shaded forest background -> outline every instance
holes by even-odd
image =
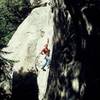
[[[54,16],[54,37],[53,52],[50,70],[46,95],[44,100],[99,100],[100,98],[100,91],[99,93],[100,87],[100,74],[99,70],[100,62],[100,15],[100,1],[98,0],[53,0],[53,4],[54,4],[53,8]],[[75,82],[75,87],[73,86],[73,82]]]
[[[29,1],[30,0],[19,0],[21,1],[17,0],[0,0],[0,38],[4,38],[3,39],[5,42],[6,43],[8,42],[14,32],[18,26],[27,16],[30,12],[32,10],[31,5]]]

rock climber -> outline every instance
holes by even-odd
[[[48,49],[49,38],[48,40],[47,38],[47,44],[45,44],[45,45],[41,52],[42,55],[45,55],[44,60],[43,58],[44,62],[43,60],[44,64],[42,66],[43,71],[47,71],[45,69],[46,66],[49,66],[50,62],[50,49]]]

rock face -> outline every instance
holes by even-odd
[[[35,68],[35,60],[37,56],[40,52],[41,48],[46,44],[48,38],[49,40],[49,47],[51,51],[50,56],[52,55],[52,45],[53,27],[53,14],[51,12],[51,8],[47,3],[47,5],[43,7],[39,7],[32,10],[32,11],[27,18],[23,21],[14,34],[8,44],[8,47],[2,50],[10,53],[6,55],[4,55],[5,58],[16,61],[14,65],[13,70],[15,72],[19,72],[20,69],[23,69],[23,72],[27,72],[33,68],[34,70]],[[39,100],[42,100],[44,94],[45,94],[48,75],[49,73],[49,69],[46,71],[45,72],[38,68],[39,71],[37,80],[38,84],[39,92]]]
[[[14,88],[16,91],[16,87],[17,83],[15,81],[18,77],[18,84],[20,85],[19,78],[20,77],[16,75],[24,72],[24,78],[20,75],[21,79],[25,81],[26,85],[25,83],[24,85],[26,88],[25,90],[27,91],[27,84],[31,84],[31,87],[33,83],[35,83],[33,87],[37,86],[37,94],[35,95],[39,95],[37,99],[31,99],[34,100],[47,100],[99,100],[99,93],[100,87],[99,82],[100,84],[100,79],[99,68],[100,62],[98,58],[100,58],[100,49],[99,45],[100,41],[100,20],[99,22],[100,14],[100,10],[99,6],[100,2],[91,3],[86,1],[85,3],[82,2],[86,0],[74,0],[76,1],[70,0],[53,0],[54,4],[52,8],[54,15],[51,13],[51,9],[50,5],[49,0],[31,0],[30,1],[33,6],[35,6],[33,10],[29,15],[22,23],[18,28],[12,38],[9,42],[7,48],[3,49],[4,51],[11,52],[3,57],[16,61],[14,65],[13,70],[15,73],[15,77],[16,77],[14,80],[14,74],[13,77],[15,88]],[[40,53],[44,47],[43,46],[48,43],[48,47],[50,50],[50,58],[52,55],[51,67],[50,65],[50,70],[48,69],[45,71],[41,70],[41,61],[43,60],[43,56],[39,56]],[[34,73],[27,74],[31,69],[35,70],[37,66],[38,70],[38,74],[35,77],[37,82],[32,82],[35,79],[30,77]],[[40,5],[38,6],[34,5],[34,1],[42,1],[36,3]],[[38,63],[39,62],[36,66],[36,64],[37,60],[36,60],[39,55]],[[52,43],[53,45],[53,54],[52,51]],[[52,36],[54,41],[52,42]],[[30,89],[34,90],[34,88],[30,88]],[[54,33],[53,31],[53,27],[54,26]],[[22,88],[23,84],[21,83],[22,87],[21,85]],[[97,1],[99,0],[95,0],[93,1]],[[53,25],[53,21],[54,21],[54,25]],[[49,74],[49,78],[48,78],[48,74]],[[49,38],[49,43],[48,41]],[[82,96],[85,95],[84,97]]]
[[[49,3],[51,1],[49,0],[30,0],[31,5],[33,5],[33,6],[40,3],[40,4]]]
[[[27,70],[27,68],[26,67],[34,66],[33,63],[35,59],[36,55],[38,51],[37,52],[36,49],[38,45],[38,50],[40,46],[44,45],[45,42],[48,37],[51,39],[52,39],[53,29],[52,17],[50,6],[46,6],[44,7],[40,7],[33,10],[30,14],[22,23],[18,28],[15,33],[11,39],[8,44],[8,47],[3,50],[11,53],[4,56],[7,58],[13,60],[17,61],[19,62],[14,65],[18,67],[15,68],[16,71],[19,66],[22,67],[26,68],[25,70]],[[42,31],[44,31],[44,35],[42,38]],[[41,41],[41,43],[38,42]],[[51,46],[51,43],[50,44]]]

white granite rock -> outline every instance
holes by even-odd
[[[35,61],[36,57],[40,51],[42,47],[46,42],[47,38],[49,38],[49,47],[51,51],[51,56],[52,54],[52,45],[53,27],[53,14],[51,12],[51,8],[48,4],[47,6],[41,7],[36,8],[32,10],[32,11],[27,18],[23,21],[14,34],[8,44],[8,47],[3,49],[3,51],[10,52],[9,54],[3,55],[6,58],[11,60],[18,61],[14,64],[13,71],[14,71],[20,72],[19,71],[22,67],[23,69],[23,71],[26,72],[30,69],[35,66]],[[49,71],[49,69],[48,68],[45,72],[40,69],[38,74],[38,78],[39,96],[39,100],[43,100],[42,99],[45,93],[46,89],[47,82]],[[42,36],[42,32],[44,32],[44,36]],[[32,2],[32,1],[33,0],[29,1]],[[44,1],[46,2],[48,0]]]

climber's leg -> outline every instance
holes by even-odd
[[[48,61],[45,57],[45,62],[42,68],[40,69],[44,69],[42,70],[46,71],[45,68],[45,66],[47,66]]]

